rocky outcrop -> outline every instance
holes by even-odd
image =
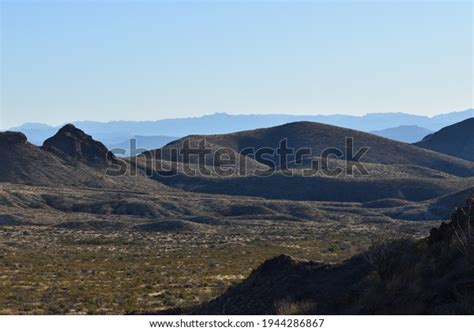
[[[42,147],[45,150],[55,154],[60,157],[68,161],[77,161],[82,162],[91,166],[101,167],[105,167],[109,162],[114,160],[114,157],[103,144],[93,139],[93,138],[71,124],[68,124],[63,127],[52,137],[45,141]]]

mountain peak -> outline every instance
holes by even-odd
[[[107,159],[113,156],[104,145],[71,124],[67,124],[60,129],[54,136],[46,140],[43,145],[42,148],[59,156],[69,161],[79,161],[94,166],[105,166],[108,164]]]
[[[82,133],[86,134],[83,131],[77,128],[72,124],[66,124],[58,131],[61,132],[69,132],[78,134]]]

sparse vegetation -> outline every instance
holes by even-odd
[[[349,229],[339,229],[336,225],[278,222],[271,224],[261,221],[249,221],[249,227],[239,220],[232,225],[233,230],[205,233],[146,232],[133,230],[64,229],[45,226],[0,226],[0,265],[2,284],[0,292],[0,313],[43,314],[53,313],[68,314],[136,313],[153,312],[180,307],[188,307],[203,303],[224,292],[227,287],[247,277],[253,268],[272,256],[287,253],[297,256],[331,262],[339,261],[351,254],[341,243]],[[355,250],[361,250],[368,243],[355,236],[348,239]]]
[[[291,312],[298,314],[474,314],[474,266],[468,258],[471,250],[466,250],[467,224],[471,223],[473,199],[466,206],[453,213],[452,220],[431,231],[430,237],[416,241],[397,238],[391,240],[377,236],[368,251],[363,254],[364,258],[356,255],[340,264],[333,265],[321,264],[295,260],[289,257],[280,257],[267,261],[250,275],[244,282],[230,289],[220,297],[201,307],[196,308],[197,313],[219,313],[225,301],[226,313],[239,314],[253,313],[268,314]],[[464,235],[458,233],[458,226],[463,226]],[[282,290],[272,292],[276,288]]]

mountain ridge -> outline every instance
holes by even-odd
[[[342,159],[350,157],[346,149],[347,138],[352,138],[353,143],[352,151],[355,155],[359,149],[368,148],[367,153],[362,156],[361,162],[381,164],[405,164],[416,165],[462,176],[474,176],[474,163],[443,154],[431,151],[409,144],[395,141],[360,131],[326,124],[305,121],[289,123],[269,128],[241,131],[228,134],[204,135],[190,135],[170,143],[155,152],[182,148],[184,144],[188,142],[192,145],[197,145],[199,141],[205,140],[208,144],[225,148],[229,148],[238,154],[243,150],[250,148],[256,151],[263,148],[270,148],[276,151],[280,146],[281,139],[286,139],[288,148],[298,149],[305,148],[311,148],[311,157],[320,157],[328,148],[343,151]],[[277,159],[274,155],[266,159]]]
[[[153,135],[176,136],[181,137],[192,134],[221,134],[274,126],[297,121],[312,121],[355,129],[367,132],[384,129],[401,125],[416,125],[434,131],[446,126],[474,116],[474,109],[468,109],[463,111],[437,115],[432,117],[402,113],[371,113],[359,116],[349,115],[302,115],[280,114],[246,115],[234,115],[223,113],[218,113],[196,117],[168,119],[153,121],[115,121],[105,122],[81,121],[71,122],[73,124],[107,145],[126,140],[135,135]],[[30,142],[41,145],[45,139],[53,135],[61,126],[51,126],[35,123],[26,123],[9,130],[25,132]]]
[[[474,163],[442,154],[430,151],[408,144],[394,141],[359,131],[311,122],[296,122],[275,127],[245,131],[221,135],[191,135],[170,143],[163,148],[142,154],[138,159],[139,166],[149,170],[153,159],[160,164],[176,164],[176,173],[172,176],[162,176],[158,174],[152,178],[169,186],[193,192],[216,194],[241,195],[277,199],[329,201],[349,201],[364,202],[384,198],[392,198],[416,201],[430,199],[472,186],[474,177]],[[358,173],[358,168],[353,174],[327,175],[319,170],[308,175],[304,175],[303,170],[311,169],[311,163],[324,161],[320,154],[326,147],[344,150],[346,137],[353,137],[355,155],[359,148],[370,147],[369,151],[360,160],[369,174]],[[244,160],[250,173],[243,175],[236,174],[233,167],[229,176],[217,176],[200,173],[190,175],[184,170],[185,166],[195,169],[199,167],[200,161],[197,155],[185,159],[182,152],[187,147],[196,148],[200,152],[207,148],[209,158],[205,158],[205,164],[209,166],[218,164],[212,158],[213,151],[226,149],[234,155],[233,160]],[[253,169],[261,170],[258,165],[268,165],[252,153],[243,155],[240,151],[250,148],[254,150],[269,148],[274,151],[279,147],[279,143],[283,138],[287,138],[288,148],[312,148],[313,154],[298,167],[294,167],[290,155],[287,159],[292,175],[286,175],[276,156],[272,155],[274,163],[273,172],[263,172],[263,176],[254,174]],[[327,158],[329,169],[338,166],[342,169],[351,164],[343,160],[349,156],[343,154],[343,159]],[[205,146],[199,147],[201,141],[205,141]]]

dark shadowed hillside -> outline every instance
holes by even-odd
[[[416,143],[415,145],[421,147],[431,150],[460,158],[471,161],[474,161],[474,118],[470,118],[463,121],[444,128],[434,133],[427,136],[421,141]]]
[[[159,181],[170,186],[181,188],[190,191],[203,193],[254,196],[276,199],[331,201],[364,202],[387,198],[394,198],[412,201],[418,201],[430,199],[455,192],[461,188],[474,186],[474,179],[448,178],[442,177],[438,178],[422,177],[418,178],[405,173],[401,178],[383,177],[338,178],[317,176],[305,177],[297,175],[293,176],[288,176],[278,173],[267,177],[256,176],[221,178],[213,178],[191,177],[182,174],[171,177],[154,177]]]

